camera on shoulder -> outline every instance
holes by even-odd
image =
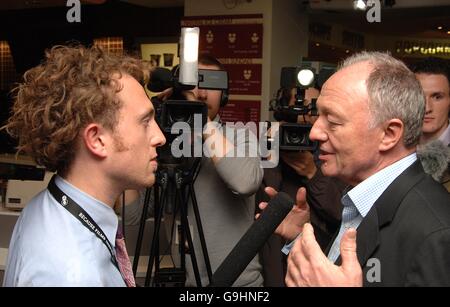
[[[320,89],[327,79],[336,70],[331,66],[324,65],[318,62],[320,68],[319,73],[316,73],[316,68],[312,65],[318,63],[308,62],[304,62],[301,66],[293,67],[284,67],[281,69],[280,84],[280,88],[277,92],[276,98],[270,101],[270,111],[273,111],[274,118],[281,123],[279,127],[278,136],[280,141],[279,148],[283,151],[314,151],[317,147],[317,142],[312,142],[309,137],[312,126],[313,125],[306,120],[306,116],[317,116],[316,98],[310,99],[306,99],[306,90],[310,88]],[[299,121],[303,116],[303,120]]]

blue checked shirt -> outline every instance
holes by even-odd
[[[335,262],[340,254],[340,241],[346,229],[351,228],[357,229],[363,219],[368,213],[375,202],[395,179],[417,160],[416,153],[413,153],[376,173],[365,180],[356,186],[343,196],[341,200],[343,207],[342,220],[339,232],[329,252],[328,257],[330,261]],[[292,247],[295,240],[292,242],[284,246],[282,252],[287,255]]]
[[[394,180],[418,159],[415,152],[378,172],[368,178],[356,186],[343,196],[341,201],[344,207],[342,215],[342,220],[339,232],[329,252],[328,257],[330,261],[335,262],[340,254],[340,241],[346,229],[351,228],[357,229],[376,201]]]

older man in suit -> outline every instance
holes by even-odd
[[[321,250],[315,239],[311,225],[305,224],[289,255],[286,282],[288,286],[412,286],[450,285],[450,196],[441,185],[425,174],[416,154],[416,146],[419,141],[425,108],[424,94],[419,83],[412,72],[401,62],[384,53],[372,52],[362,52],[347,59],[340,68],[325,84],[317,103],[320,115],[313,127],[309,138],[320,142],[321,171],[326,175],[340,178],[353,187],[341,198],[344,207],[341,226],[326,256]],[[304,217],[304,193],[298,193],[297,206],[281,228],[285,237],[292,237],[292,232],[299,229],[299,220],[290,228],[287,224],[295,216]]]

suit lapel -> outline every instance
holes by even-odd
[[[379,218],[377,210],[370,210],[369,212],[357,230],[357,254],[360,264],[365,264],[369,258],[380,244],[380,237],[379,228],[380,230]]]
[[[357,230],[357,254],[359,262],[362,265],[366,263],[370,256],[380,243],[379,232],[379,220],[377,210],[370,210],[369,212],[360,225]],[[341,265],[342,261],[341,256],[339,256],[335,263],[337,265]]]
[[[360,264],[364,267],[366,262],[373,254],[380,243],[380,230],[392,221],[401,202],[407,193],[421,180],[426,177],[419,159],[399,176],[394,180],[377,200],[361,223],[357,230],[357,253]],[[336,260],[336,264],[341,265],[341,256]]]

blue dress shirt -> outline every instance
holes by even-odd
[[[357,185],[342,197],[341,201],[344,207],[342,215],[342,220],[339,232],[328,254],[328,259],[333,262],[337,260],[340,254],[340,241],[346,229],[351,228],[357,229],[376,201],[394,180],[417,160],[417,154],[413,153],[376,173]],[[282,252],[287,255],[295,244],[295,240],[284,246]]]
[[[346,229],[351,228],[357,229],[376,201],[396,178],[417,160],[416,153],[413,153],[376,173],[360,183],[343,196],[341,201],[344,207],[342,215],[342,220],[339,232],[328,254],[328,259],[333,262],[337,260],[340,254],[340,241]]]
[[[3,286],[125,286],[121,274],[111,261],[111,256],[105,245],[52,197],[48,190],[44,190],[33,198],[23,211],[15,226],[10,244]],[[55,182],[57,186],[75,201],[86,211],[101,228],[114,247],[118,223],[118,219],[112,208],[76,188],[58,176]]]

